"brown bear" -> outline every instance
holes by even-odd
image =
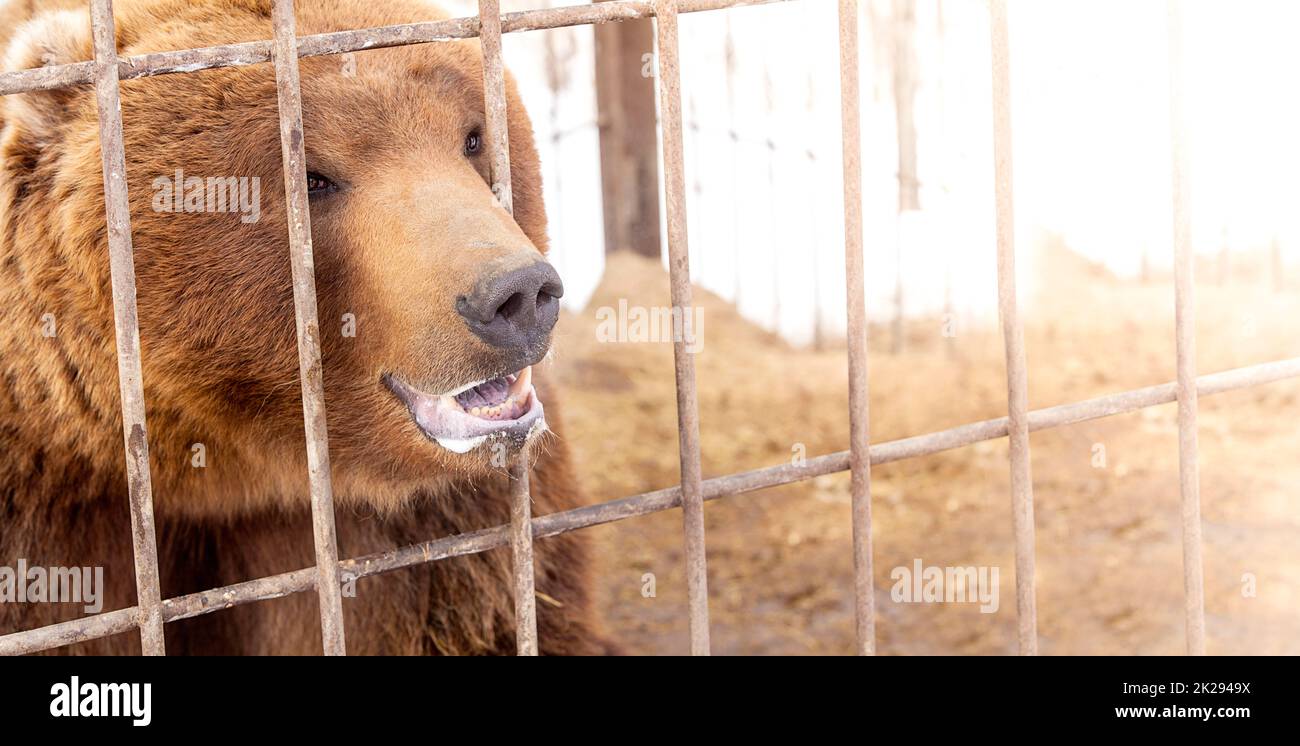
[[[303,59],[300,71],[339,554],[349,558],[509,522],[508,486],[499,456],[523,451],[532,461],[533,508],[538,515],[577,506],[579,494],[544,365],[563,287],[549,263],[539,166],[530,123],[513,82],[507,83],[514,217],[502,209],[487,184],[481,51],[477,39]],[[261,64],[122,82],[121,90],[158,549],[164,598],[314,565],[274,68]],[[104,567],[103,610],[134,606],[135,596],[96,108],[93,89],[83,86],[0,98],[0,538],[0,566]],[[360,580],[344,604],[348,651],[359,654],[491,654],[515,651],[509,550],[499,549]],[[122,56],[271,38],[271,0],[116,0],[117,47]],[[166,625],[168,654],[318,654],[322,648],[315,593],[300,593]],[[584,539],[567,534],[537,542],[536,557],[540,649],[545,655],[614,653],[594,617]],[[0,12],[7,71],[92,59],[91,29],[84,2],[9,2]],[[419,0],[299,0],[295,16],[299,35],[441,19],[447,15]],[[79,604],[0,603],[0,635],[82,615]],[[61,648],[64,653],[139,653],[135,632]]]

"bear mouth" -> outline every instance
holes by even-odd
[[[393,393],[407,408],[413,420],[425,436],[447,450],[457,453],[466,453],[492,439],[505,441],[520,447],[535,434],[546,430],[543,407],[532,384],[532,366],[514,373],[468,384],[446,394],[428,394],[413,387],[390,374],[384,374],[383,381]]]

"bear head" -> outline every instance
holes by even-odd
[[[563,286],[549,263],[539,164],[528,118],[513,81],[506,80],[514,216],[504,209],[491,191],[486,149],[482,54],[476,38],[302,59],[300,65],[304,136],[332,472],[338,498],[390,509],[412,495],[497,473],[547,429],[531,370],[547,355]],[[201,513],[304,500],[307,489],[297,342],[274,65],[262,64],[122,81],[121,91],[145,392],[158,509]],[[104,469],[121,469],[117,389],[111,289],[94,90],[80,87],[7,96],[0,103],[0,223],[9,299],[60,326],[54,339],[33,337],[33,347],[54,345],[78,395],[46,397],[25,412],[29,425],[46,428]],[[271,0],[118,0],[114,14],[120,56],[270,39]],[[83,10],[45,12],[14,32],[4,66],[10,71],[87,60],[93,57],[88,14]],[[298,36],[442,19],[446,14],[419,0],[297,2]],[[54,358],[32,350],[33,377]]]

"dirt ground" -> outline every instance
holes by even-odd
[[[1034,434],[1031,439],[1037,534],[1038,627],[1043,654],[1179,654],[1184,648],[1176,408],[1170,405]],[[1015,580],[1005,439],[873,469],[874,548],[878,651],[885,654],[1004,654],[1016,652]],[[1202,399],[1200,429],[1208,648],[1211,654],[1300,654],[1300,381],[1291,380]],[[846,654],[853,651],[851,529],[847,473],[710,502],[706,508],[712,643],[715,654]],[[591,503],[671,486],[679,477],[671,344],[598,343],[596,309],[606,305],[668,305],[667,275],[656,263],[623,255],[611,258],[604,282],[586,312],[562,319],[555,368],[566,389],[565,422]],[[794,347],[740,318],[727,303],[697,288],[696,299],[706,310],[705,346],[697,358],[705,478],[781,463],[802,443],[809,457],[848,448],[844,346],[819,352]],[[1174,380],[1173,288],[1165,277],[1147,283],[1119,281],[1056,245],[1040,249],[1038,292],[1025,299],[1031,409]],[[997,330],[959,328],[950,351],[937,320],[912,322],[906,352],[889,355],[885,328],[873,328],[870,384],[873,443],[1005,415],[1004,362]],[[678,654],[688,650],[680,510],[597,527],[599,598],[611,634],[637,654]],[[1202,282],[1198,294],[1199,369],[1205,373],[1300,355],[1300,291],[1273,291],[1264,278],[1239,270],[1229,285]],[[891,601],[891,570],[919,559],[927,566],[999,567],[999,609],[986,615],[973,603],[907,603]],[[646,596],[647,573],[653,575],[654,595]]]

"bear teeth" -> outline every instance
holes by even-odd
[[[472,391],[476,386],[461,389],[461,394],[428,395],[407,385],[394,376],[385,374],[382,381],[407,408],[417,427],[429,438],[447,450],[457,453],[466,453],[477,447],[488,437],[502,434],[519,442],[525,442],[538,432],[546,430],[542,404],[531,383],[531,368],[525,368],[518,373],[498,379],[504,392],[499,402],[488,405]]]
[[[477,384],[452,397],[458,407],[471,416],[482,419],[496,421],[516,420],[529,411],[532,396],[531,377],[531,366],[518,372]]]
[[[528,404],[532,393],[528,392],[515,393],[511,392],[500,404],[484,407],[472,407],[467,410],[468,414],[482,419],[493,420],[512,420],[517,419],[528,411]]]

